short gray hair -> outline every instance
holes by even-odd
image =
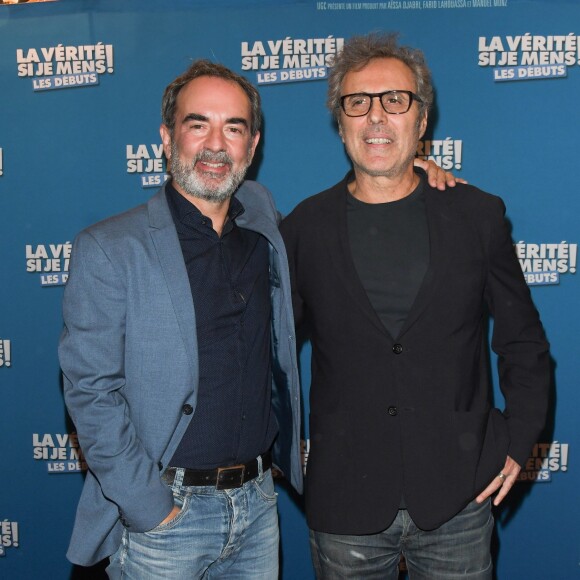
[[[251,105],[251,125],[250,130],[252,138],[259,132],[262,120],[261,99],[257,89],[244,77],[224,66],[207,60],[201,59],[193,62],[189,68],[166,87],[162,100],[161,113],[163,124],[168,127],[171,135],[173,135],[178,94],[185,85],[196,78],[206,76],[219,78],[237,83],[247,95]]]
[[[411,69],[417,85],[416,93],[423,102],[419,103],[420,109],[420,116],[429,111],[433,102],[433,90],[430,71],[426,63],[424,55],[420,50],[409,47],[398,45],[398,34],[372,33],[362,36],[355,36],[346,41],[341,51],[334,58],[328,79],[327,106],[338,122],[340,118],[340,101],[343,79],[348,72],[357,71],[365,67],[374,58],[394,58],[399,60]]]

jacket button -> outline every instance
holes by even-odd
[[[397,408],[393,406],[392,406],[388,408],[388,414],[391,416],[396,416],[397,414]]]
[[[189,404],[185,404],[184,406],[183,404],[182,410],[183,414],[187,415],[191,415],[193,412],[193,407]]]
[[[401,354],[403,350],[403,346],[400,344],[395,344],[392,348],[394,354]]]

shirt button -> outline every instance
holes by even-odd
[[[191,415],[193,412],[193,408],[191,405],[187,404],[185,404],[184,406],[183,404],[182,410],[183,414],[187,415]]]
[[[388,408],[388,414],[391,416],[396,416],[397,414],[397,408],[393,406],[392,406]]]
[[[394,354],[401,354],[403,350],[403,346],[400,344],[395,344],[392,348]]]

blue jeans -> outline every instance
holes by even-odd
[[[474,501],[458,514],[440,527],[431,531],[424,531],[417,528],[406,510],[399,510],[394,522],[382,533],[366,535],[339,535],[310,531],[310,539],[313,561],[318,580],[340,580],[347,579],[384,580],[397,579],[399,575],[398,567],[401,553],[405,557],[410,580],[449,580],[453,579],[488,580],[492,579],[492,562],[490,552],[490,543],[494,521],[491,511],[490,499],[479,505]]]
[[[181,485],[183,470],[178,470],[172,488],[175,504],[181,507],[180,513],[171,521],[144,533],[135,533],[125,529],[120,547],[111,557],[107,572],[110,579],[143,580],[189,580],[226,578],[230,580],[277,580],[279,561],[279,536],[276,495],[271,470],[235,489],[217,491],[215,487],[197,486],[187,487]]]

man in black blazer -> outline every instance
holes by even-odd
[[[354,170],[333,187],[302,202],[280,226],[288,251],[297,325],[308,327],[313,349],[310,419],[311,446],[307,472],[306,505],[314,564],[319,578],[397,578],[399,557],[404,553],[411,579],[491,579],[492,567],[489,546],[493,523],[490,503],[499,504],[510,490],[545,422],[549,385],[549,353],[542,326],[514,252],[502,200],[463,183],[443,192],[429,186],[424,175],[413,168],[413,158],[426,127],[433,94],[429,70],[420,51],[397,45],[396,36],[370,35],[351,39],[338,56],[330,74],[328,104],[337,121],[340,134]],[[504,410],[494,408],[488,356],[487,315],[493,316],[492,348],[498,356],[500,386],[505,399]]]

